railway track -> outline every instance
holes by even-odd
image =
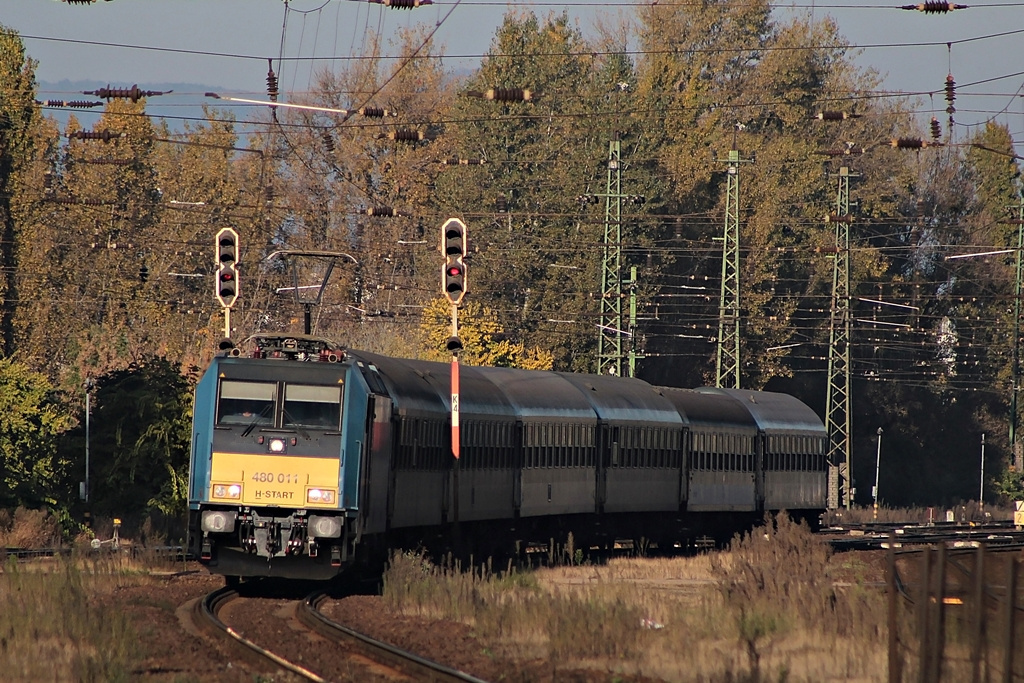
[[[868,523],[821,529],[819,535],[827,538],[833,549],[839,551],[884,549],[888,547],[891,536],[895,538],[896,546],[904,549],[919,546],[929,546],[942,543],[951,548],[971,548],[983,543],[990,547],[1024,547],[1024,532],[1007,523],[993,523],[982,525],[925,525],[881,523],[875,524]]]
[[[371,672],[376,679],[429,681],[439,683],[457,682],[466,683],[487,683],[478,678],[369,637],[331,620],[320,611],[319,607],[328,597],[327,592],[321,588],[295,603],[294,615],[303,626],[334,645],[347,661],[335,669],[348,671],[355,669]],[[227,644],[229,648],[259,671],[277,670],[289,672],[302,680],[310,681],[359,680],[348,674],[336,675],[332,672],[318,671],[290,660],[248,639],[222,620],[220,614],[225,606],[240,597],[238,591],[229,586],[212,592],[194,604],[193,618],[197,626],[211,637]]]

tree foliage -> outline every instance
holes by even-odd
[[[0,508],[13,508],[21,505],[32,507],[55,505],[60,494],[59,483],[69,464],[68,460],[58,455],[58,437],[73,424],[73,418],[64,402],[43,375],[10,358],[0,359]]]
[[[464,347],[459,353],[460,360],[470,365],[543,370],[552,370],[553,358],[551,352],[538,347],[527,347],[523,341],[510,339],[490,309],[480,303],[467,303],[459,313],[459,335]],[[450,306],[446,299],[439,298],[431,301],[424,311],[421,325],[425,359],[440,361],[450,360],[451,355],[446,346],[451,333]]]
[[[663,384],[693,386],[712,382],[720,309],[723,225],[730,150],[738,154],[742,386],[792,391],[823,414],[836,231],[823,217],[840,209],[839,176],[850,180],[854,478],[873,470],[876,426],[901,454],[881,476],[892,503],[975,496],[965,452],[986,432],[994,483],[1008,465],[1007,412],[1019,378],[1015,267],[1021,205],[1019,171],[1009,130],[993,123],[976,130],[965,144],[906,151],[890,146],[895,137],[928,137],[904,100],[874,97],[880,77],[858,66],[835,22],[808,15],[779,19],[768,2],[694,4],[650,4],[590,37],[563,14],[510,10],[478,66],[469,73],[452,74],[427,30],[400,31],[387,58],[383,36],[369,35],[365,57],[319,71],[309,92],[289,96],[322,109],[260,111],[247,120],[244,138],[233,118],[215,108],[176,131],[146,115],[146,103],[111,100],[93,129],[122,133],[107,142],[69,137],[83,126],[72,117],[62,132],[33,105],[33,66],[16,34],[0,29],[0,274],[3,358],[18,358],[19,372],[75,397],[69,410],[81,418],[82,381],[100,377],[96,396],[97,500],[105,509],[178,508],[184,496],[189,368],[209,360],[224,321],[212,295],[213,235],[226,226],[242,235],[241,294],[228,332],[238,340],[259,331],[310,331],[377,352],[445,359],[450,312],[439,298],[439,226],[454,215],[469,225],[469,291],[460,318],[466,363],[592,371],[605,298],[623,290],[623,324],[640,356],[638,376]],[[33,455],[22,465],[4,465],[18,481],[31,480],[37,463],[52,463],[40,476],[71,498],[82,445],[81,427],[65,435],[60,456]],[[621,248],[620,280],[604,270],[612,247]],[[635,327],[626,318],[628,294],[637,298]],[[947,256],[1005,250],[1003,254],[951,260]],[[631,292],[623,280],[635,266],[639,280]],[[822,120],[824,111],[847,112],[842,121]],[[68,427],[54,417],[51,437]],[[499,96],[529,89],[530,98]]]

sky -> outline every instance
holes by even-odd
[[[365,52],[364,37],[374,31],[389,37],[399,28],[423,24],[437,29],[436,38],[446,48],[448,66],[471,68],[487,50],[504,13],[513,7],[531,9],[542,16],[565,9],[586,34],[597,20],[608,21],[630,11],[633,3],[570,0],[564,2],[506,3],[477,0],[445,0],[414,9],[390,9],[378,4],[354,0],[177,0],[103,0],[90,5],[72,5],[56,0],[2,0],[0,23],[21,33],[30,56],[38,61],[37,80],[49,83],[86,80],[118,87],[164,83],[200,84],[213,91],[265,98],[267,57],[319,57],[320,61],[298,60],[275,63],[283,92],[307,90],[316,69]],[[836,1],[824,5],[807,0],[776,4],[780,20],[793,12],[834,17],[843,36],[862,49],[857,62],[884,75],[883,89],[923,94],[919,111],[924,122],[934,112],[945,123],[943,84],[951,72],[957,84],[957,137],[966,136],[968,128],[992,117],[1007,125],[1018,143],[1024,140],[1024,64],[1020,57],[1024,40],[1024,0],[991,0],[941,15],[899,10],[898,5]],[[42,91],[39,99],[73,99],[73,93]],[[175,95],[203,102],[203,88]]]

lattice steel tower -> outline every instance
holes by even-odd
[[[621,227],[621,212],[622,208],[620,142],[618,132],[610,142],[607,165],[607,187],[605,195],[605,223],[602,268],[602,290],[598,346],[598,374],[609,374],[622,375],[623,348],[622,337],[625,331],[622,324]]]
[[[829,471],[828,486],[828,508],[835,509],[840,505],[849,509],[852,503],[851,477],[851,409],[850,374],[851,366],[850,343],[851,334],[850,285],[850,228],[852,217],[849,212],[849,168],[841,167],[839,173],[836,212],[827,216],[826,221],[834,224],[836,253],[834,261],[829,340],[828,379],[826,402],[826,427],[829,439],[828,462]]]
[[[728,160],[725,217],[723,234],[722,273],[719,309],[719,328],[717,340],[716,387],[740,388],[740,277],[739,232],[739,165],[741,161],[735,148],[730,150]]]

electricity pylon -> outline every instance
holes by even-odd
[[[739,237],[739,165],[742,161],[734,144],[728,158],[725,218],[723,234],[722,273],[719,313],[719,329],[717,339],[716,370],[716,387],[740,388],[740,260]]]
[[[852,502],[851,451],[851,404],[850,377],[851,363],[850,340],[851,336],[850,283],[850,228],[852,217],[849,212],[849,167],[841,167],[839,173],[836,212],[826,216],[826,222],[834,223],[836,253],[834,263],[831,305],[825,426],[828,434],[828,507],[833,510],[841,506],[851,508]]]

